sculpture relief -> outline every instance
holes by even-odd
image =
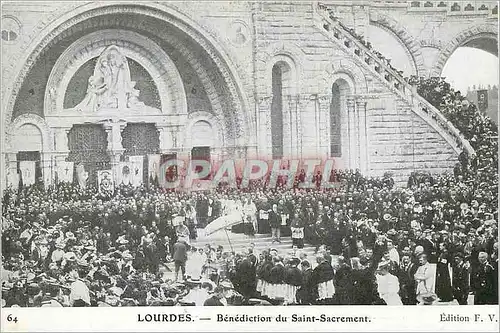
[[[83,112],[96,112],[102,109],[126,109],[145,106],[138,99],[140,91],[135,88],[136,81],[131,81],[129,68],[127,59],[121,52],[117,46],[113,45],[107,48],[100,56],[95,66],[93,75],[89,79],[87,91],[85,98],[74,108]]]

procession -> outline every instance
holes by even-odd
[[[7,190],[3,195],[2,238],[2,304],[7,307],[74,306],[233,306],[256,305],[391,305],[472,304],[498,304],[498,279],[497,142],[485,139],[485,131],[497,131],[471,104],[471,111],[477,116],[462,120],[476,144],[477,156],[463,158],[450,175],[412,174],[406,187],[396,187],[389,175],[380,178],[367,178],[351,170],[333,170],[329,178],[341,184],[333,189],[301,189],[298,185],[302,179],[299,173],[291,190],[279,182],[273,189],[260,182],[243,189],[224,187],[209,191],[178,192],[154,186],[119,185],[111,192],[100,191],[95,185],[82,189],[78,183],[61,182],[46,189],[41,183]],[[216,244],[197,242],[198,233],[228,232],[248,235],[248,246],[238,251]],[[251,240],[258,234],[271,234],[272,242],[259,250]],[[276,248],[280,242],[292,238],[291,247],[285,250]],[[314,256],[302,251],[305,243],[315,247]]]
[[[2,93],[2,130],[1,307],[264,306],[345,306],[498,305],[498,109],[497,86],[467,91],[475,100],[453,86],[444,74],[447,61],[458,48],[476,48],[498,57],[497,6],[427,1],[397,1],[305,3],[257,2],[208,3],[182,1],[160,3],[96,2],[65,4],[7,4],[6,26],[2,30],[2,50],[7,52]],[[385,56],[377,49],[388,35],[395,40]],[[396,69],[398,60],[407,67]]]

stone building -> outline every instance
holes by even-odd
[[[3,187],[10,175],[17,174],[20,160],[36,161],[37,178],[48,184],[55,182],[57,166],[66,161],[82,163],[92,176],[97,170],[114,169],[129,156],[160,154],[179,158],[200,157],[218,161],[229,158],[296,159],[312,158],[333,159],[337,168],[360,169],[363,174],[378,176],[389,170],[401,181],[412,171],[425,170],[434,173],[450,170],[463,150],[473,153],[469,143],[438,111],[419,96],[390,62],[360,38],[372,25],[389,32],[400,44],[415,75],[438,75],[454,49],[465,44],[496,51],[497,7],[490,1],[471,8],[461,2],[458,9],[453,2],[433,1],[324,2],[139,2],[118,1],[102,2],[23,2],[3,3],[2,14],[2,142]],[[421,18],[435,17],[426,23]]]

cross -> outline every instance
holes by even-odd
[[[65,169],[66,173],[67,175],[69,171],[69,167],[67,165]]]

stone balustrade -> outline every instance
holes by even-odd
[[[474,150],[470,144],[456,128],[439,111],[416,92],[416,86],[408,83],[408,78],[402,77],[402,72],[397,70],[390,65],[390,59],[386,58],[370,47],[364,40],[342,24],[325,5],[319,3],[320,13],[324,20],[323,27],[339,45],[352,54],[353,58],[357,58],[379,76],[380,79],[395,93],[406,101],[422,116],[428,121],[438,125],[446,134],[451,136],[459,149],[465,149],[470,155],[474,154]],[[321,14],[323,13],[328,14],[328,17]]]

